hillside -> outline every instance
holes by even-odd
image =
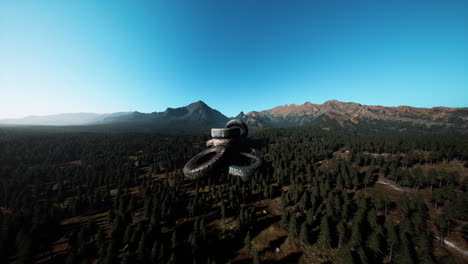
[[[463,129],[467,129],[468,119],[468,108],[448,108],[444,107],[424,108],[419,108],[407,106],[391,107],[363,105],[356,103],[346,103],[334,100],[330,100],[322,104],[314,104],[307,102],[302,105],[297,105],[293,104],[280,106],[268,110],[258,111],[253,111],[246,114],[242,112],[237,116],[252,126],[259,127],[273,127],[296,126],[307,125],[319,119],[327,119],[336,120],[342,126],[351,126],[360,122],[371,121],[375,120],[410,123],[429,127],[434,126],[455,127]]]

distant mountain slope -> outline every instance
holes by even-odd
[[[118,124],[122,125],[129,124],[136,124],[163,127],[174,126],[181,126],[183,125],[195,127],[202,127],[210,125],[222,125],[230,119],[216,110],[211,108],[202,101],[199,101],[183,107],[175,108],[168,108],[163,112],[144,113],[138,112],[124,112],[108,114],[82,113],[75,113],[41,116],[32,116],[16,119],[8,119],[0,120],[0,124],[9,125],[39,125],[64,126]]]
[[[146,113],[134,112],[128,114],[115,117],[106,117],[98,123],[106,124],[113,123],[134,123],[147,124],[155,126],[184,126],[182,125],[201,127],[214,124],[218,125],[223,124],[229,120],[225,115],[216,110],[211,108],[202,101],[199,101],[183,107],[175,108],[168,108],[163,112]]]
[[[83,125],[91,123],[97,122],[107,117],[114,115],[115,116],[120,114],[118,113],[112,114],[106,114],[84,113],[67,113],[63,114],[52,115],[42,116],[30,116],[22,118],[14,119],[6,119],[0,120],[0,124],[23,125],[43,125],[60,126],[79,125]],[[119,113],[121,114],[127,114],[125,113]]]
[[[468,118],[468,108],[448,108],[444,107],[424,108],[417,108],[408,106],[390,107],[361,105],[357,103],[346,103],[334,100],[330,100],[322,104],[314,104],[307,102],[302,105],[289,105],[279,106],[271,109],[258,112],[254,111],[245,114],[242,112],[236,117],[245,121],[252,126],[259,127],[297,126],[309,124],[317,119],[324,119],[325,116],[328,119],[335,120],[342,126],[347,124],[351,125],[364,121],[378,120],[402,122],[406,122],[428,126],[439,125],[450,127],[454,127],[467,128]]]

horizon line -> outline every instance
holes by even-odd
[[[124,111],[93,112],[82,111],[72,112],[62,112],[58,113],[42,114],[38,115],[32,114],[19,117],[0,117],[0,120],[4,121],[7,120],[13,120],[29,118],[38,117],[42,117],[62,115],[73,114],[90,114],[101,115],[121,113],[134,113],[136,112],[145,114],[149,114],[154,113],[163,112],[169,108],[179,108],[187,106],[198,102],[202,102],[211,108],[220,112],[225,116],[229,117],[229,115],[225,115],[222,110],[217,109],[210,106],[211,105],[202,100],[198,100],[193,102],[186,105],[175,107],[168,107],[164,110],[160,111],[152,111],[150,112],[134,110]],[[468,108],[468,106],[457,107],[445,106],[438,106],[426,107],[407,105],[402,105],[394,106],[375,104],[364,104],[356,102],[350,101],[342,101],[334,99],[330,99],[320,103],[313,103],[310,101],[306,101],[301,104],[296,104],[294,103],[277,105],[266,109],[260,110],[251,110],[247,111],[241,110],[237,113],[240,114],[241,112],[245,113],[266,111],[277,107],[292,106],[302,106],[308,103],[316,105],[322,105],[326,103],[326,102],[335,101],[343,103],[352,103],[362,105],[370,106],[391,107],[397,108],[398,107],[408,107],[425,109],[444,108],[458,108],[462,109],[464,108]]]

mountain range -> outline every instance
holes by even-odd
[[[428,126],[465,127],[466,129],[468,118],[468,108],[449,108],[445,107],[423,108],[419,108],[407,106],[391,107],[364,105],[356,103],[347,103],[334,100],[329,100],[322,104],[314,104],[307,102],[301,105],[290,104],[290,105],[279,106],[271,109],[258,112],[254,111],[244,114],[242,111],[237,117],[256,127],[295,126],[307,125],[318,120],[336,120],[340,126],[344,126],[377,120],[386,121],[404,122]]]
[[[429,127],[435,126],[452,127],[464,130],[468,130],[468,108],[449,108],[445,107],[419,108],[407,106],[391,107],[364,105],[331,100],[321,104],[314,104],[307,102],[301,105],[292,104],[280,106],[267,110],[250,112],[246,114],[242,112],[235,117],[244,121],[253,128],[304,126],[324,121],[332,121],[342,127],[351,126],[365,122],[383,121],[407,123]],[[42,116],[31,116],[20,119],[8,119],[0,120],[0,124],[9,125],[45,125],[62,126],[105,125],[114,124],[125,125],[148,126],[158,128],[208,127],[221,126],[230,119],[218,111],[210,107],[201,100],[183,107],[175,108],[168,108],[163,112],[144,113],[138,112],[125,112],[106,114],[82,113],[76,113]]]

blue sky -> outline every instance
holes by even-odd
[[[200,100],[232,117],[241,111],[262,110],[285,104],[320,103],[331,99],[389,106],[408,105],[423,107],[443,106],[468,107],[468,1],[312,1],[236,0],[196,1],[190,0],[132,1],[20,1],[0,0],[0,118],[72,112],[162,111],[169,107],[178,107]]]

